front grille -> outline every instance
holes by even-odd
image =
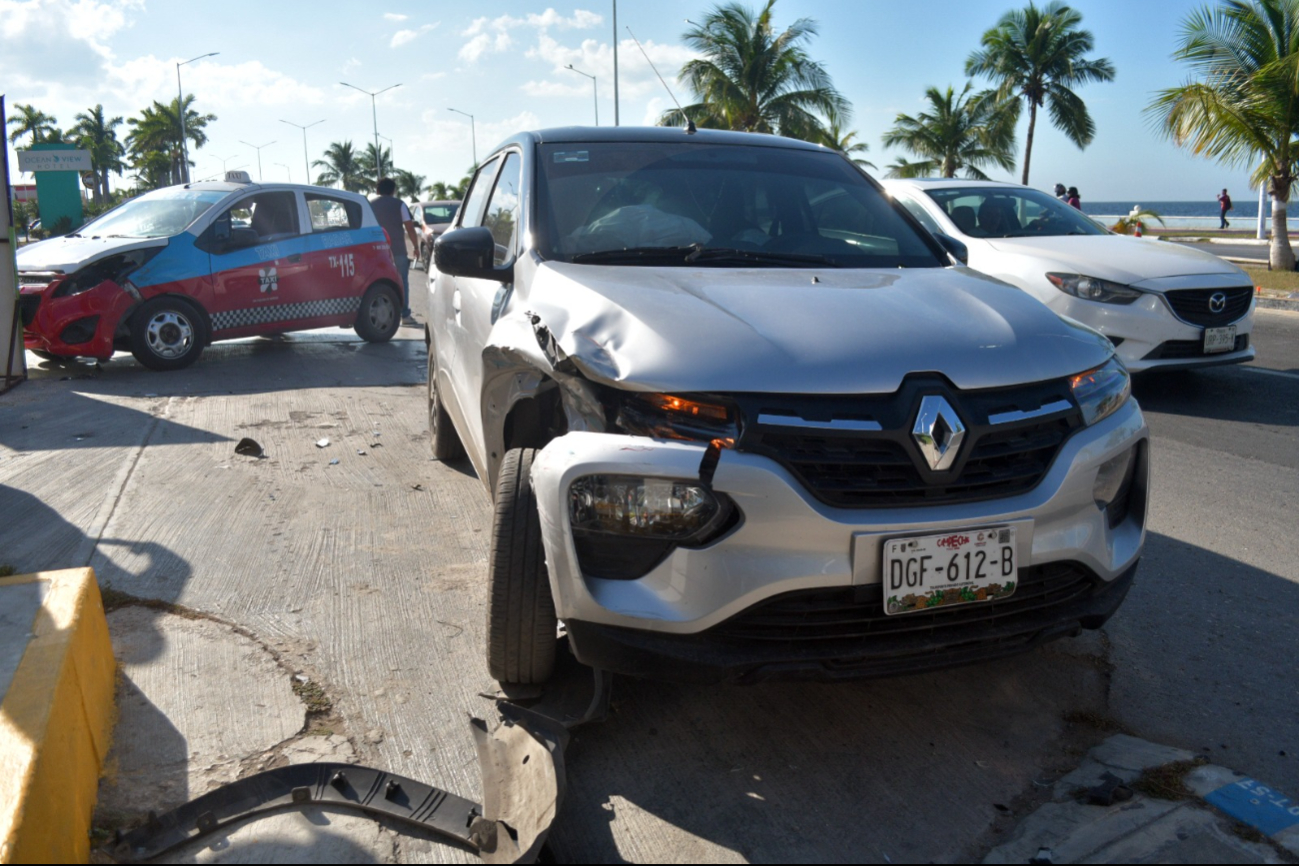
[[[1203,327],[1216,327],[1229,324],[1242,318],[1248,310],[1254,293],[1253,286],[1244,286],[1224,289],[1196,289],[1167,291],[1164,296],[1177,317],[1186,322]],[[1220,293],[1227,298],[1224,309],[1216,314],[1210,310],[1210,301],[1213,296]]]
[[[1162,343],[1144,357],[1143,360],[1163,360],[1192,359],[1215,356],[1228,353],[1224,352],[1209,354],[1204,353],[1203,340],[1175,340]],[[1249,348],[1249,334],[1237,335],[1232,352],[1239,352]]]
[[[30,327],[36,316],[42,297],[39,293],[33,294],[20,294],[21,310],[21,320],[24,327]]]
[[[916,635],[941,638],[945,630],[971,626],[1013,626],[1020,620],[1038,617],[1041,613],[1086,599],[1100,584],[1088,569],[1075,563],[1061,562],[1020,569],[1015,593],[1003,600],[890,616],[884,613],[883,587],[878,584],[853,588],[800,591],[781,595],[754,606],[711,630],[709,634],[725,640],[746,643],[787,643],[808,645],[823,641],[865,640],[876,636]]]
[[[1039,383],[1018,388],[963,393],[924,378],[911,380],[895,395],[843,397],[738,397],[748,422],[736,448],[770,457],[785,467],[820,501],[839,508],[906,507],[977,501],[1016,495],[1031,490],[1043,479],[1068,436],[1082,424],[1065,383]],[[950,471],[935,473],[925,464],[911,435],[919,399],[932,392],[944,395],[967,427],[960,455]],[[1054,402],[1069,408],[1044,416],[991,425],[989,419],[1001,413],[1031,413]],[[822,428],[807,429],[752,421],[765,414],[807,420],[821,419]],[[856,429],[825,429],[826,419],[873,420],[882,428],[876,432]]]

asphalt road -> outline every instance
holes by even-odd
[[[1139,736],[1195,750],[1292,793],[1299,793],[1299,677],[1299,576],[1293,515],[1299,492],[1299,315],[1261,312],[1255,333],[1256,365],[1145,378],[1134,388],[1154,430],[1153,495],[1147,553],[1133,594],[1106,630],[1001,662],[928,675],[845,685],[776,684],[712,689],[618,680],[611,719],[579,731],[568,752],[568,793],[552,842],[560,861],[969,861],[1006,834],[1049,782],[1071,768],[1101,732],[1065,720],[1071,713],[1114,718]],[[217,345],[187,372],[152,374],[121,354],[102,367],[45,365],[0,402],[0,560],[22,570],[92,564],[106,586],[230,621],[324,687],[361,761],[478,798],[477,765],[465,718],[484,713],[483,612],[490,506],[472,470],[430,460],[425,431],[424,346],[411,328],[392,344],[370,347],[343,330]],[[408,845],[400,859],[474,860],[452,848]],[[234,442],[251,435],[268,449],[265,461],[234,456]],[[189,703],[202,712],[203,685],[177,676],[176,688],[197,690]],[[423,312],[423,274],[414,272],[412,307]],[[179,779],[172,793],[198,795],[197,782]]]

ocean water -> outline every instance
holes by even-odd
[[[1149,201],[1141,200],[1119,201],[1082,201],[1083,211],[1093,217],[1117,218],[1128,214],[1135,204],[1155,212],[1164,220],[1164,228],[1195,228],[1214,229],[1218,228],[1219,210],[1215,192],[1204,200],[1190,201]],[[1241,198],[1233,197],[1233,209],[1228,212],[1227,218],[1233,229],[1253,229],[1256,225],[1258,210],[1257,190],[1252,195]],[[1299,223],[1298,203],[1291,203],[1287,221],[1293,230]],[[1158,221],[1146,220],[1148,231],[1157,231],[1160,227]],[[1265,213],[1266,225],[1270,225],[1270,207]]]

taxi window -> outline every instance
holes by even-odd
[[[260,241],[298,235],[299,229],[296,198],[293,192],[262,192],[238,201],[228,212],[231,228],[249,228],[256,232]]]
[[[311,221],[313,232],[318,232],[353,229],[360,228],[362,223],[362,209],[358,202],[308,192],[305,196]]]
[[[491,230],[496,245],[494,264],[498,267],[503,266],[513,260],[520,205],[521,165],[518,153],[509,153],[503,164],[482,223]]]
[[[483,206],[496,172],[498,160],[493,159],[480,168],[466,196],[465,203],[462,213],[461,227],[472,227],[481,225]]]

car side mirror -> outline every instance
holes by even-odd
[[[966,245],[953,237],[944,233],[934,232],[931,234],[949,254],[963,264],[968,266],[968,249]]]
[[[513,264],[496,268],[494,261],[497,246],[490,230],[485,227],[472,227],[448,231],[439,236],[434,247],[434,263],[439,272],[453,276],[492,280],[503,283],[513,283]]]

